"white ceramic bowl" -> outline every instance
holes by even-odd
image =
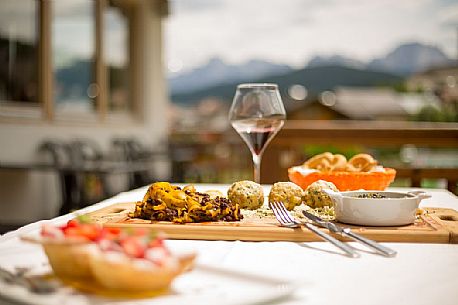
[[[416,211],[422,199],[430,198],[431,197],[422,191],[410,192],[406,193],[402,192],[378,191],[363,191],[331,192],[327,192],[333,200],[334,204],[336,219],[340,222],[351,224],[373,226],[395,226],[411,224],[415,221]],[[357,196],[374,194],[383,195],[386,198],[360,198]]]

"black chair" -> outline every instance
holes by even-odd
[[[150,183],[153,179],[151,173],[150,175],[151,166],[150,166],[155,154],[149,149],[136,139],[132,138],[116,138],[112,140],[112,145],[116,156],[120,161],[136,163],[143,163],[145,164],[144,168],[137,171],[132,171],[129,175],[129,188],[131,189],[141,187],[146,185]]]
[[[80,201],[79,194],[75,186],[78,184],[76,175],[72,171],[66,170],[70,163],[68,155],[68,149],[65,143],[53,140],[46,140],[39,146],[38,151],[49,155],[51,159],[51,162],[57,170],[59,176],[61,192],[61,204],[59,212],[59,216],[70,212],[75,204],[72,203]]]
[[[68,143],[67,148],[73,171],[76,177],[76,183],[75,187],[78,193],[79,200],[76,203],[75,209],[81,208],[91,204],[101,199],[107,198],[111,194],[107,178],[108,172],[100,170],[100,166],[104,161],[102,150],[96,142],[88,139],[77,139]]]
[[[101,171],[97,171],[97,164],[103,160],[100,148],[95,142],[84,139],[78,139],[66,143],[61,141],[49,140],[42,143],[39,147],[40,152],[49,154],[52,162],[58,172],[61,186],[61,196],[62,203],[59,211],[59,215],[63,215],[77,209],[84,207],[110,195],[109,186],[105,172]],[[91,180],[93,185],[98,185],[100,189],[95,192],[89,188]]]

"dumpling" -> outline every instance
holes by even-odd
[[[328,182],[323,180],[318,180],[308,186],[305,192],[304,196],[304,200],[305,204],[313,208],[317,208],[327,206],[333,206],[333,202],[330,196],[323,191],[325,189],[334,191],[338,193],[338,190],[332,182]]]
[[[245,180],[233,183],[230,187],[227,194],[229,200],[235,203],[239,204],[240,208],[245,209],[249,209],[253,210],[257,209],[263,205],[264,201],[264,196],[263,189],[261,185],[252,181]]]
[[[288,210],[292,210],[296,206],[300,205],[302,203],[304,192],[301,187],[291,182],[276,182],[272,187],[269,194],[269,202],[279,201],[283,202],[283,203]]]

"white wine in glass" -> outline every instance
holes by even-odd
[[[229,114],[229,119],[233,127],[240,135],[246,143],[251,151],[254,165],[254,181],[260,184],[260,170],[262,155],[267,145],[281,128],[286,118],[286,113],[276,84],[254,83],[252,84],[242,84],[238,85]]]

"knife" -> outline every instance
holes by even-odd
[[[306,211],[302,211],[305,217],[311,220],[316,224],[321,227],[326,228],[330,231],[350,238],[366,246],[371,248],[377,252],[385,256],[390,257],[394,257],[397,253],[397,252],[372,240],[366,238],[360,235],[355,233],[349,228],[343,228],[339,226],[334,223],[321,219],[321,218]]]

